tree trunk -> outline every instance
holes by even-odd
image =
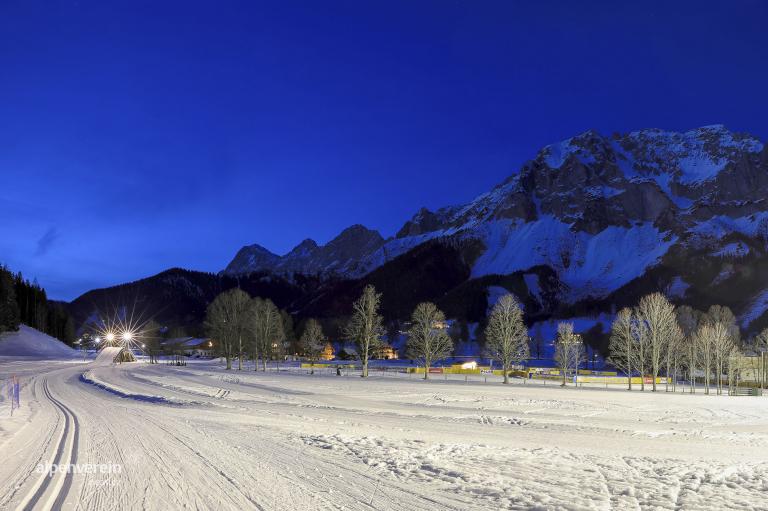
[[[503,367],[503,382],[504,384],[508,384],[509,382],[508,374],[509,370],[509,366],[506,364],[504,364]]]
[[[368,377],[368,360],[366,356],[362,361],[362,372],[361,377]]]
[[[430,366],[431,365],[427,362],[425,362],[425,374],[424,379],[427,380],[428,378]]]
[[[722,394],[722,374],[724,365],[722,360],[721,358],[718,362],[717,367],[717,394],[720,395]]]
[[[704,370],[705,376],[704,380],[705,384],[705,394],[709,394],[710,378],[711,374],[711,369],[709,361],[706,361]]]
[[[232,357],[226,356],[226,368],[227,370],[231,370],[232,369],[231,358]]]

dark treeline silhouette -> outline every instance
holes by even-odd
[[[19,324],[23,323],[72,345],[75,339],[75,328],[73,319],[64,304],[48,300],[45,290],[35,281],[31,282],[23,277],[21,273],[14,273],[4,266],[0,266],[0,332],[18,330]]]

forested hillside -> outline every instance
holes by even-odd
[[[64,303],[48,300],[45,290],[35,281],[31,282],[23,277],[22,273],[14,273],[8,268],[0,265],[0,333],[8,331],[16,331],[21,323],[25,324],[59,339],[66,343],[71,344],[75,341],[75,324]]]

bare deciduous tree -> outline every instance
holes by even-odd
[[[642,298],[637,308],[636,315],[638,319],[638,331],[640,342],[648,347],[647,355],[652,377],[652,388],[655,393],[657,389],[656,380],[660,373],[661,367],[666,359],[668,348],[682,336],[675,312],[675,308],[662,293],[653,293]]]
[[[714,363],[714,339],[713,324],[706,322],[700,325],[695,335],[695,341],[697,356],[697,366],[700,367],[704,374],[705,393],[709,395],[712,371]]]
[[[314,318],[310,318],[306,323],[304,330],[300,339],[300,346],[305,356],[310,360],[311,366],[311,374],[314,374],[314,364],[323,352],[326,342],[326,338],[322,330],[320,323]]]
[[[359,356],[362,362],[362,377],[368,377],[368,364],[370,358],[381,343],[381,337],[384,332],[383,319],[379,313],[381,294],[377,293],[373,285],[367,285],[360,298],[353,303],[353,312],[345,331],[345,336],[356,343]]]
[[[632,390],[632,378],[634,351],[636,348],[636,329],[634,323],[634,318],[632,312],[629,308],[625,308],[619,311],[612,325],[609,347],[610,354],[609,361],[618,369],[626,373],[627,375],[628,390]]]
[[[689,379],[691,393],[695,393],[695,380],[698,363],[698,344],[696,338],[696,334],[702,317],[702,313],[684,304],[677,309],[677,320],[684,336],[680,344],[680,352],[683,363],[687,366],[687,371]]]
[[[220,352],[226,360],[226,369],[232,369],[231,362],[237,348],[242,345],[242,340],[247,331],[251,304],[250,295],[239,289],[231,289],[218,295],[208,307],[205,324],[209,334],[218,344]],[[242,361],[242,350],[240,349],[239,360]]]
[[[494,306],[490,315],[488,325],[485,331],[486,343],[486,350],[489,357],[501,362],[504,378],[503,383],[508,384],[509,380],[509,371],[513,363],[523,361],[529,357],[528,332],[523,320],[522,310],[514,296],[509,293],[500,298]]]
[[[732,330],[725,324],[717,322],[711,326],[714,369],[716,374],[717,394],[722,394],[722,378],[728,360],[736,349],[736,345],[732,334]]]
[[[424,302],[417,305],[411,317],[411,326],[408,332],[408,340],[407,349],[410,357],[422,362],[425,368],[424,378],[428,380],[430,368],[433,362],[445,358],[451,354],[453,347],[453,343],[451,338],[442,326],[445,321],[444,313],[437,308],[435,304],[428,302]]]
[[[740,339],[740,331],[737,323],[737,319],[728,306],[712,305],[707,311],[707,313],[702,317],[702,321],[707,322],[711,324],[720,323],[726,328],[734,343],[738,344]]]
[[[752,346],[756,353],[760,353],[768,350],[768,327],[753,337]]]
[[[574,333],[573,327],[573,323],[563,322],[558,324],[557,337],[555,343],[555,360],[562,375],[562,386],[566,385],[568,374],[572,372],[578,373],[578,366],[584,361],[584,351],[583,342],[580,336]]]
[[[267,360],[273,355],[279,352],[284,338],[283,321],[279,310],[271,300],[257,297],[253,299],[251,325],[253,336],[253,346],[254,360],[256,363],[255,371],[258,367],[257,359],[261,357],[263,370],[266,371],[267,367]]]

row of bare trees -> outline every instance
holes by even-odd
[[[636,307],[621,309],[613,322],[610,339],[610,362],[627,376],[628,389],[632,390],[632,375],[639,375],[641,389],[645,390],[646,376],[650,379],[652,390],[656,392],[658,376],[665,375],[668,389],[670,384],[675,387],[681,375],[687,375],[693,393],[697,378],[702,381],[706,394],[713,388],[721,394],[729,358],[738,350],[739,332],[735,317],[727,307],[713,306],[704,314],[687,306],[675,307],[661,292],[644,296]],[[269,299],[253,298],[241,290],[233,289],[220,294],[208,308],[206,324],[211,336],[217,339],[228,369],[232,368],[232,360],[237,357],[239,370],[246,352],[261,362],[265,371],[267,360],[283,354],[285,337],[280,310]],[[500,363],[506,384],[513,366],[529,358],[529,337],[520,305],[512,294],[501,296],[492,309],[485,332],[487,356]],[[417,305],[412,314],[407,336],[407,355],[424,366],[427,379],[433,364],[452,355],[453,343],[445,328],[445,315],[434,303],[426,302]],[[369,284],[352,306],[352,313],[343,333],[346,338],[355,343],[363,377],[368,377],[369,361],[381,346],[385,332],[383,318],[380,313],[381,295]],[[565,386],[568,376],[576,374],[585,357],[582,338],[574,332],[573,323],[559,323],[555,345],[555,359]],[[299,342],[300,351],[312,362],[319,359],[328,341],[316,319],[308,319]],[[755,342],[764,341],[768,347],[768,331]]]
[[[224,292],[217,296],[207,309],[206,326],[210,336],[217,340],[221,355],[225,358],[227,369],[231,369],[234,357],[238,359],[238,369],[242,369],[244,356],[249,353],[255,362],[261,359],[263,369],[266,370],[267,360],[283,355],[285,348],[285,335],[280,311],[271,300],[258,297],[252,298],[245,292],[236,288]],[[258,368],[257,362],[254,369]]]
[[[641,389],[645,390],[645,376],[651,378],[653,391],[657,391],[657,378],[664,373],[666,377],[666,389],[671,384],[674,390],[681,374],[688,377],[691,392],[695,392],[696,377],[702,378],[706,394],[714,387],[719,395],[723,388],[723,377],[726,371],[729,358],[736,353],[739,342],[739,331],[734,314],[726,307],[714,305],[704,314],[687,306],[674,307],[661,292],[644,296],[636,307],[621,309],[612,326],[609,348],[611,363],[627,375],[628,390],[632,390],[632,375],[637,374],[641,377],[640,381]]]
[[[499,300],[492,311],[486,331],[487,342],[486,347],[488,356],[500,362],[504,373],[504,382],[508,383],[508,374],[512,365],[528,358],[528,336],[520,306],[512,295],[506,295]],[[433,364],[450,356],[453,351],[453,341],[445,327],[445,315],[434,303],[424,302],[417,305],[411,316],[410,326],[407,332],[407,352],[409,357],[419,362],[425,369],[425,378],[428,378]],[[345,337],[355,343],[362,368],[361,376],[368,377],[369,361],[382,344],[385,331],[380,313],[381,295],[370,284],[353,304],[351,317],[344,331]],[[308,319],[299,343],[303,352],[313,363],[319,358],[327,341],[318,322],[314,319]]]

